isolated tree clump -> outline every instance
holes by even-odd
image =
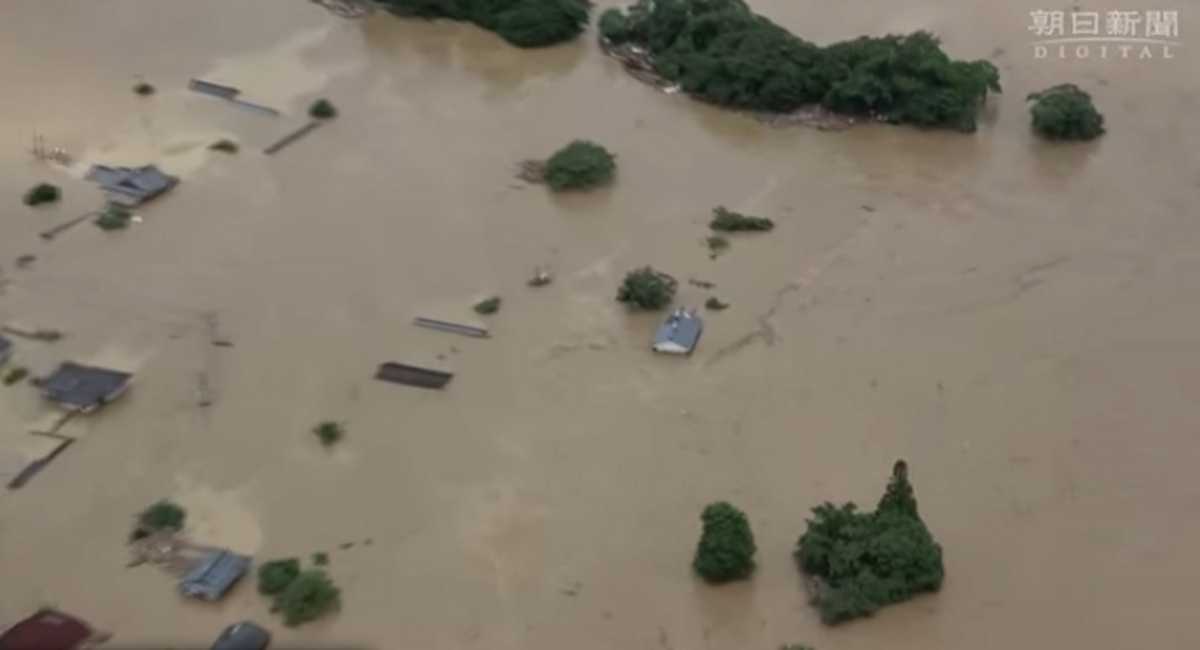
[[[801,570],[815,581],[814,601],[825,623],[833,624],[872,614],[881,607],[909,599],[918,594],[940,590],[944,575],[941,546],[936,542],[920,517],[904,461],[896,461],[889,484],[875,511],[870,513],[859,512],[852,502],[839,507],[827,502],[813,509],[813,517],[807,521],[807,530],[799,539],[795,555]]]
[[[1027,100],[1034,102],[1031,107],[1032,123],[1033,129],[1040,135],[1051,140],[1090,140],[1104,134],[1104,117],[1096,109],[1089,94],[1073,84],[1061,84],[1042,91],[1028,95]]]
[[[282,613],[285,625],[292,627],[317,619],[338,607],[340,603],[340,591],[333,583],[325,572],[319,569],[312,569],[299,574],[276,596],[274,608]]]
[[[329,447],[337,443],[344,437],[345,429],[343,425],[334,421],[323,421],[313,428],[313,432],[318,438],[323,446]]]
[[[590,2],[586,0],[381,0],[382,4],[395,14],[408,17],[441,18],[471,22],[500,36],[513,45],[530,48],[548,46],[573,39],[581,33],[589,21]]]
[[[39,183],[26,192],[23,196],[23,203],[28,206],[34,206],[45,203],[50,203],[58,201],[61,196],[61,191],[57,186],[46,183]]]
[[[714,209],[713,217],[710,223],[710,229],[727,232],[750,231],[769,231],[773,229],[774,225],[773,221],[768,218],[749,216],[728,210],[720,206]]]
[[[627,273],[617,293],[617,301],[642,309],[653,310],[661,309],[669,304],[673,298],[677,288],[677,281],[672,277],[647,266]]]
[[[337,108],[327,99],[322,98],[315,101],[310,105],[309,114],[312,118],[321,120],[335,118],[337,114]]]
[[[726,502],[716,502],[707,506],[702,513],[703,530],[693,561],[693,567],[702,578],[711,583],[722,583],[747,578],[755,568],[753,557],[757,550],[748,521],[743,512]]]
[[[147,532],[153,532],[168,529],[177,531],[182,530],[186,517],[186,511],[180,506],[168,500],[160,500],[138,515],[138,529]]]
[[[126,208],[113,204],[108,204],[94,222],[100,228],[107,231],[123,229],[127,227],[132,219],[132,213]]]
[[[501,298],[497,296],[493,296],[477,303],[473,306],[473,310],[480,315],[488,315],[496,313],[499,309],[501,304]]]
[[[989,91],[1000,92],[998,71],[989,61],[955,61],[943,52],[937,38],[927,32],[879,37],[863,37],[822,47],[804,40],[754,12],[743,0],[639,0],[624,11],[611,8],[600,17],[599,34],[609,46],[634,45],[648,53],[655,72],[692,95],[720,105],[762,111],[789,112],[806,105],[819,104],[837,113],[873,117],[891,122],[975,131],[977,111]]]
[[[259,566],[257,573],[259,594],[267,595],[274,595],[280,593],[301,574],[299,558],[287,558],[269,561]]]
[[[598,144],[583,140],[576,140],[556,152],[545,163],[545,181],[556,191],[586,189],[610,183],[616,171],[615,156]]]

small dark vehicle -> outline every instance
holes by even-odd
[[[250,621],[243,621],[225,628],[211,647],[211,650],[263,650],[268,647],[270,640],[270,632]]]

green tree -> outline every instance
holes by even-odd
[[[813,517],[807,521],[807,530],[799,539],[795,556],[802,571],[818,580],[818,588],[814,600],[825,622],[831,624],[870,615],[883,606],[903,601],[921,593],[939,590],[944,578],[942,551],[920,518],[906,463],[899,461],[894,465],[892,477],[876,511],[872,513],[859,512],[853,502],[837,506],[827,502],[813,509]]]
[[[655,270],[648,266],[627,273],[617,293],[617,301],[642,309],[653,310],[661,309],[669,304],[673,298],[677,287],[677,281],[669,275]]]
[[[441,18],[471,22],[500,36],[513,45],[527,48],[548,46],[570,40],[581,34],[589,19],[590,3],[586,0],[381,0],[382,4],[397,15],[408,17]]]
[[[301,571],[299,558],[286,558],[266,562],[259,566],[257,573],[259,593],[266,595],[274,595],[280,593],[298,577]]]
[[[693,567],[702,578],[711,583],[721,583],[748,578],[756,566],[753,557],[757,550],[748,521],[744,513],[727,502],[717,502],[708,505],[702,513],[703,530],[693,561]]]
[[[714,211],[714,215],[710,223],[710,229],[727,232],[750,231],[771,231],[775,226],[771,219],[746,215],[728,210],[719,205]]]
[[[587,189],[606,184],[612,181],[616,168],[615,157],[600,145],[586,140],[575,140],[555,153],[546,161],[545,178],[550,187],[557,191],[568,190]]]
[[[340,441],[345,436],[345,429],[343,425],[334,421],[324,421],[317,425],[313,430],[314,433],[325,447],[330,447]]]
[[[150,532],[167,529],[174,530],[182,530],[186,519],[186,511],[180,506],[166,499],[156,502],[141,513],[138,518],[139,527],[145,531]]]
[[[1034,102],[1031,107],[1032,127],[1037,133],[1046,138],[1054,140],[1091,140],[1105,133],[1103,115],[1097,111],[1089,94],[1072,84],[1061,84],[1042,91],[1028,95],[1027,100]]]
[[[57,186],[46,183],[39,183],[25,193],[22,200],[25,205],[34,206],[45,203],[50,203],[58,201],[61,196],[61,191]]]
[[[285,625],[291,627],[315,620],[340,606],[340,591],[333,583],[325,572],[319,569],[313,569],[302,573],[293,579],[276,597],[275,608],[282,612]]]
[[[336,117],[337,113],[336,107],[327,99],[322,98],[313,102],[309,109],[309,115],[313,118],[322,120]]]

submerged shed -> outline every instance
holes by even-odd
[[[112,401],[118,398],[127,390],[132,374],[110,369],[83,365],[69,362],[60,365],[54,373],[38,382],[44,397],[70,410],[87,412]]]
[[[186,596],[211,601],[220,600],[225,594],[247,571],[250,565],[250,558],[223,549],[214,551],[207,556],[179,582],[180,591]]]
[[[105,191],[110,202],[126,207],[134,207],[159,195],[173,188],[179,182],[179,178],[165,173],[153,165],[132,168],[128,167],[113,167],[95,164],[89,171],[86,178],[99,184]]]
[[[27,650],[34,649],[75,650],[83,647],[84,643],[94,636],[92,628],[82,620],[61,612],[50,609],[43,609],[3,631],[0,635],[0,650]]]
[[[656,333],[652,349],[657,352],[683,355],[690,354],[694,349],[700,337],[703,327],[701,319],[693,312],[682,309],[676,309],[659,328]]]

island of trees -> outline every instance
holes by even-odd
[[[918,514],[917,502],[908,479],[906,462],[895,462],[891,479],[875,511],[870,513],[859,512],[853,502],[838,506],[828,502],[815,508],[812,519],[807,520],[807,530],[799,539],[795,554],[800,570],[812,579],[814,600],[824,622],[833,624],[872,614],[882,606],[907,600],[921,593],[940,590],[944,575],[941,546],[935,541]]]
[[[743,0],[640,0],[624,11],[611,8],[601,16],[599,27],[604,46],[643,53],[655,73],[693,96],[719,105],[784,114],[808,105],[820,105],[836,113],[869,117],[896,123],[974,131],[978,111],[989,90],[1000,92],[998,71],[989,61],[954,61],[942,50],[936,37],[923,31],[904,36],[863,37],[822,47],[803,40],[765,18],[754,13]]]
[[[520,47],[541,47],[555,44],[573,39],[581,33],[589,21],[590,2],[586,0],[379,0],[381,4],[396,15],[426,18],[444,18],[469,22],[496,33],[510,43]]]
[[[1105,133],[1103,115],[1097,111],[1089,94],[1073,84],[1060,84],[1040,92],[1028,94],[1027,100],[1033,102],[1031,107],[1032,127],[1042,137],[1053,140],[1091,140]]]

